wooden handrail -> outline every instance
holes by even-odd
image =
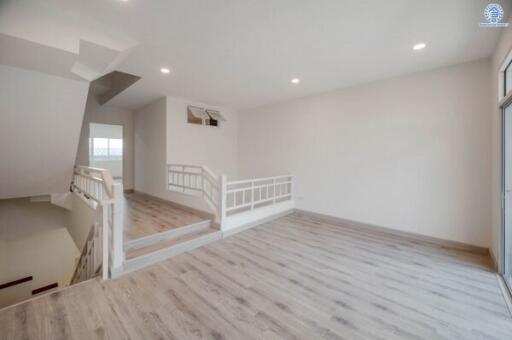
[[[220,205],[221,201],[219,193],[220,193],[220,179],[208,168],[204,166],[177,164],[167,164],[168,178],[168,189],[185,193],[192,191],[201,194],[205,201],[215,212],[216,217],[220,220]],[[192,171],[191,169],[198,171],[196,172]]]
[[[292,175],[283,175],[279,176],[269,177],[256,178],[246,179],[244,180],[230,181],[226,184],[231,185],[233,185],[249,183],[254,182],[267,181],[280,179],[285,178],[290,178],[290,180],[285,182],[290,182],[292,177]]]
[[[48,290],[50,290],[58,287],[58,283],[53,283],[36,289],[34,290],[32,290],[32,295],[34,295],[39,294]]]
[[[20,284],[34,280],[32,276],[28,276],[26,277],[8,282],[3,284],[0,284],[0,290],[14,286]]]
[[[97,182],[102,182],[104,189],[109,197],[109,198],[113,198],[113,186],[114,182],[112,177],[107,169],[97,168],[84,166],[80,165],[75,165],[75,172],[82,176],[90,179]],[[101,176],[95,176],[92,174],[98,174]]]
[[[213,179],[216,181],[220,180],[219,179],[219,175],[218,177],[212,170],[205,166],[201,167],[203,168],[204,172],[208,175]]]

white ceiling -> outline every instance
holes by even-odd
[[[481,28],[477,24],[483,21],[483,9],[488,1],[472,0],[234,0],[0,0],[0,33],[77,54],[80,38],[122,52],[124,58],[116,67],[121,71],[141,76],[141,80],[113,100],[110,104],[131,109],[140,107],[163,95],[174,95],[222,106],[244,109],[390,77],[487,57],[492,53],[501,29]],[[427,42],[427,48],[419,52],[412,51],[412,46],[419,42]],[[163,66],[171,68],[171,74],[164,76],[158,71]],[[511,1],[492,1],[502,3],[508,16]],[[293,76],[302,79],[299,85],[289,84]]]

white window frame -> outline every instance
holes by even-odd
[[[505,82],[506,78],[505,71],[506,69],[512,61],[512,50],[510,50],[503,62],[499,70],[498,81],[498,102],[500,107],[502,107],[505,102],[509,100],[512,96],[512,84],[509,84],[510,89],[506,95],[505,92]]]

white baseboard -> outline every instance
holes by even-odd
[[[333,216],[304,210],[296,209],[297,214],[317,219],[324,222],[345,227],[346,228],[352,228],[369,231],[376,233],[381,233],[410,240],[419,241],[441,247],[445,247],[485,255],[489,255],[490,252],[488,248],[456,241],[448,240],[406,231],[398,230],[386,227],[378,226],[351,220],[349,220]]]
[[[499,272],[499,269],[498,262],[497,262],[493,252],[490,248],[489,250],[489,254],[491,259],[493,269],[497,272]]]
[[[294,201],[289,202],[283,202],[274,206],[265,207],[251,212],[249,212],[254,214],[244,213],[228,217],[226,222],[223,226],[222,233],[223,231],[223,237],[228,237],[239,232],[243,231],[264,223],[280,218],[293,213],[294,211]],[[236,217],[236,219],[229,219]],[[271,209],[265,209],[267,208],[273,208]]]

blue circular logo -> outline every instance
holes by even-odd
[[[487,5],[484,10],[484,16],[487,21],[491,24],[495,24],[499,23],[502,19],[504,15],[504,11],[501,5],[499,4],[492,3]]]

